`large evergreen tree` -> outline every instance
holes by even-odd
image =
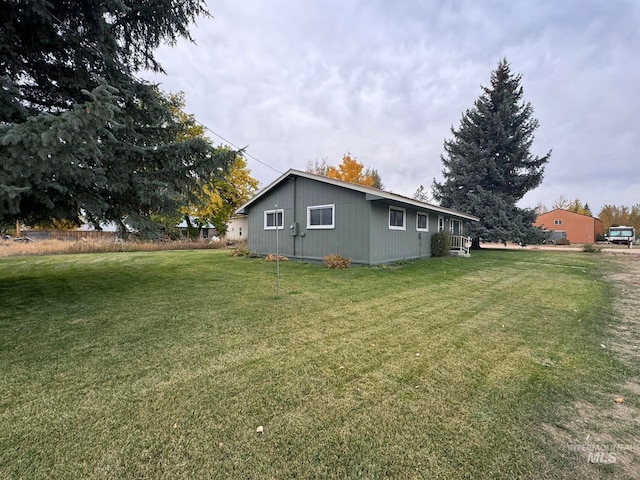
[[[551,151],[542,157],[533,156],[530,151],[538,121],[532,117],[533,110],[530,104],[524,102],[520,74],[513,75],[507,60],[503,59],[492,73],[489,87],[483,87],[483,93],[462,117],[460,127],[450,129],[454,138],[444,141],[445,154],[441,156],[444,167],[443,171],[444,181],[440,183],[434,181],[433,188],[434,197],[442,206],[456,209],[480,217],[480,222],[471,226],[475,247],[479,247],[479,241],[526,241],[535,235],[535,229],[532,225],[536,217],[534,209],[521,209],[515,205],[526,193],[541,184],[545,164],[549,161]]]
[[[136,73],[145,69],[163,71],[154,56],[154,50],[162,43],[173,44],[179,37],[190,39],[188,27],[198,16],[207,15],[204,0],[85,0],[81,2],[65,0],[0,0],[0,221],[19,219],[34,223],[52,218],[77,220],[82,211],[95,226],[104,221],[115,221],[124,229],[126,224],[146,231],[153,214],[175,210],[185,196],[197,195],[204,183],[235,159],[235,154],[215,149],[203,138],[187,138],[182,134],[191,127],[175,114],[175,100],[165,95],[154,85],[136,78]]]

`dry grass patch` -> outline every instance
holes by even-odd
[[[612,474],[616,478],[630,480],[640,478],[640,437],[636,426],[640,423],[640,413],[637,406],[626,403],[617,404],[612,394],[600,394],[609,403],[602,405],[597,405],[591,402],[579,401],[561,410],[558,414],[566,419],[553,424],[543,425],[543,431],[558,448],[560,455],[575,461],[575,478],[588,479],[611,478]],[[624,387],[617,392],[625,392]]]
[[[580,400],[563,409],[561,416],[564,420],[552,425],[545,425],[544,430],[559,447],[566,446],[567,454],[578,459],[577,478],[603,478],[615,473],[616,478],[636,479],[640,477],[640,395],[639,378],[632,378],[611,386],[609,391],[597,391],[590,400]],[[607,319],[607,335],[603,338],[602,349],[609,349],[618,360],[636,372],[640,363],[640,273],[640,256],[631,254],[616,254],[606,256],[606,261],[610,263],[608,276],[615,290],[615,299],[611,318]]]
[[[324,257],[324,261],[326,265],[329,269],[338,269],[349,268],[351,264],[351,259],[343,257],[339,255],[335,254],[331,254]]]
[[[273,254],[267,254],[264,259],[268,262],[287,261],[289,260],[286,256]]]
[[[90,253],[128,252],[147,251],[183,250],[206,249],[218,249],[227,247],[227,243],[223,241],[190,241],[192,240],[159,242],[99,240],[82,240],[78,241],[60,240],[43,240],[24,242],[1,240],[0,245],[0,257],[32,255],[44,255]]]

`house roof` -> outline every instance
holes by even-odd
[[[179,228],[185,228],[189,227],[185,219],[181,219],[183,220],[177,225],[175,225]],[[216,228],[215,225],[211,224],[212,223],[208,223],[204,225],[201,225],[202,228],[209,228],[211,229]],[[192,225],[196,225],[195,218],[196,217],[190,217],[192,224]]]
[[[433,205],[400,195],[378,189],[344,181],[293,169],[290,169],[273,182],[261,190],[251,199],[236,210],[236,213],[246,215],[248,207],[260,198],[276,187],[282,182],[289,177],[294,176],[305,178],[332,185],[364,193],[366,196],[366,200],[387,200],[436,212],[459,217],[473,221],[479,221],[478,217],[466,214],[450,209]]]
[[[572,212],[572,211],[559,208],[557,208],[540,214],[536,217],[537,219],[544,216],[548,216],[554,213],[561,212],[568,214],[577,215],[589,218],[594,218],[592,219],[599,221],[603,221],[597,217],[590,215],[585,214],[576,212]]]

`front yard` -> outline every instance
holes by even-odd
[[[331,271],[321,266],[282,262],[281,296],[276,296],[275,264],[259,259],[233,258],[224,250],[135,252],[5,258],[0,261],[0,419],[0,478],[597,478],[613,473],[621,477],[633,472],[634,452],[620,452],[615,463],[589,463],[581,446],[590,442],[557,429],[576,420],[576,404],[589,403],[599,416],[616,411],[614,399],[623,395],[626,407],[638,406],[640,392],[629,387],[640,375],[638,363],[622,361],[612,348],[615,290],[604,275],[611,272],[611,257],[577,252],[481,251],[468,258],[429,259],[400,265]],[[638,420],[606,427],[611,438],[623,445],[633,445]]]

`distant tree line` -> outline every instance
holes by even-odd
[[[636,228],[636,231],[640,231],[640,204],[637,204],[630,207],[625,206],[605,205],[602,208],[598,216],[604,223],[605,231],[614,226],[631,226]]]
[[[551,210],[559,209],[590,216],[594,216],[587,202],[584,203],[579,199],[570,200],[561,194],[556,200],[554,200],[551,206]],[[550,211],[544,203],[538,203],[535,209],[537,215]]]

